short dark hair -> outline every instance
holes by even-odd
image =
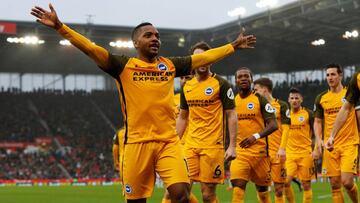
[[[292,94],[297,93],[301,95],[302,95],[301,91],[297,88],[295,87],[291,87],[289,91],[289,93],[294,93]]]
[[[268,78],[263,77],[265,78],[260,78],[254,81],[254,85],[258,84],[259,85],[266,87],[270,92],[272,92],[273,86],[273,82]]]
[[[210,49],[211,49],[210,45],[209,45],[205,42],[203,41],[201,41],[193,45],[190,49],[190,54],[194,54],[192,53],[196,50],[194,49],[200,49],[206,51]]]
[[[250,72],[250,76],[252,80],[253,78],[252,71],[250,69],[246,67],[241,67],[237,69],[235,73],[235,79],[237,76],[237,72],[241,70],[246,70]]]
[[[145,26],[152,25],[150,26],[154,26],[150,23],[148,22],[145,22],[141,23],[135,27],[132,31],[131,37],[133,41],[135,36],[138,32],[139,30],[139,29]]]
[[[336,68],[337,69],[337,73],[340,74],[344,73],[343,72],[342,68],[339,64],[333,63],[328,64],[326,66],[326,70],[330,68]]]

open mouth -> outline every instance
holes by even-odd
[[[150,44],[150,48],[155,51],[158,51],[160,46],[158,45],[160,44],[154,43],[152,44]]]

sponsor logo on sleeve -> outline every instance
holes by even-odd
[[[267,103],[265,106],[265,111],[269,113],[275,113],[275,108],[270,105],[272,104]]]
[[[290,118],[290,111],[291,110],[287,109],[285,115],[286,113],[286,117]]]
[[[346,101],[345,97],[344,97],[341,99],[342,103],[345,103]]]
[[[234,94],[232,89],[230,87],[227,92],[227,97],[232,100],[234,99]]]

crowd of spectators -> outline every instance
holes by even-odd
[[[18,179],[73,178],[110,178],[118,176],[113,169],[111,150],[112,144],[112,138],[115,133],[114,129],[121,127],[122,119],[119,100],[114,99],[116,92],[110,91],[89,93],[82,91],[70,91],[66,92],[52,91],[44,91],[40,90],[29,93],[14,91],[8,91],[0,92],[0,115],[2,124],[0,130],[0,143],[11,142],[21,142],[27,144],[35,143],[36,137],[50,137],[52,141],[45,149],[26,152],[26,149],[3,149],[0,153],[0,179]],[[110,118],[109,114],[113,114]],[[117,122],[113,122],[116,118]],[[61,168],[65,169],[65,173]],[[43,143],[36,143],[40,145]]]

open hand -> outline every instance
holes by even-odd
[[[256,43],[256,37],[253,35],[245,35],[245,30],[243,27],[242,30],[236,40],[232,42],[234,49],[247,49],[254,48],[254,46]]]
[[[31,15],[35,16],[37,18],[36,21],[42,24],[55,29],[59,29],[62,25],[62,24],[58,18],[58,17],[55,10],[51,4],[49,4],[50,11],[48,11],[38,6],[35,6],[35,7],[31,9]]]

